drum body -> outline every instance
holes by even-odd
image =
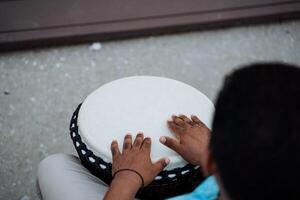
[[[170,118],[172,114],[184,114],[188,115],[195,114],[210,128],[214,107],[210,100],[195,88],[175,80],[160,77],[136,76],[117,80],[104,85],[95,91],[86,98],[83,103],[78,106],[72,117],[70,125],[70,134],[77,152],[84,166],[96,176],[109,185],[112,179],[111,171],[112,167],[111,160],[110,145],[112,140],[116,139],[121,146],[125,134],[131,132],[134,136],[138,131],[142,131],[146,137],[152,137],[152,146],[151,157],[154,162],[162,157],[169,157],[171,161],[167,168],[158,175],[150,185],[139,190],[136,197],[142,199],[163,199],[192,191],[204,178],[201,172],[201,168],[185,162],[181,157],[171,150],[159,143],[159,137],[163,135],[172,136],[166,125],[166,120]]]

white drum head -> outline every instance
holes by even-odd
[[[166,121],[171,118],[171,114],[184,114],[188,116],[192,114],[197,115],[210,129],[214,110],[213,103],[203,94],[196,89],[184,83],[174,80],[166,78],[147,76],[134,76],[113,81],[102,86],[87,97],[80,108],[78,119],[79,134],[81,135],[82,140],[93,153],[110,163],[112,159],[110,148],[111,140],[117,139],[121,151],[124,135],[130,132],[134,138],[137,132],[143,132],[146,137],[152,137],[152,144],[151,157],[153,162],[163,157],[169,157],[171,162],[167,167],[167,170],[178,167],[182,167],[187,164],[180,156],[160,143],[159,140],[160,136],[174,136],[167,127]]]

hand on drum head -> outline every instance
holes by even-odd
[[[202,121],[196,116],[191,115],[191,119],[185,116],[186,115],[181,115],[177,116],[173,115],[171,120],[166,122],[169,128],[175,135],[178,140],[173,138],[164,136],[160,138],[160,142],[162,143],[176,152],[180,155],[188,162],[195,165],[203,165],[203,157],[206,155],[209,143],[210,137],[210,131]]]
[[[129,134],[126,135],[124,139],[122,152],[120,152],[117,141],[113,141],[111,145],[112,157],[113,157],[112,170],[112,176],[117,172],[116,176],[114,177],[113,181],[122,181],[122,183],[127,184],[127,187],[135,187],[140,188],[143,183],[145,186],[152,182],[152,181],[157,175],[161,171],[166,167],[169,162],[169,158],[163,158],[156,162],[157,163],[152,163],[150,156],[151,148],[151,138],[144,138],[143,133],[139,133],[132,144],[132,136]],[[122,170],[124,169],[130,169],[128,170]],[[138,177],[140,173],[141,177]]]

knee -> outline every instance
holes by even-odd
[[[62,161],[63,163],[66,159],[70,159],[68,158],[70,155],[59,153],[61,154],[54,154],[47,157],[42,160],[39,165],[38,170],[38,171],[43,170],[41,171],[51,168],[51,167],[61,163]]]
[[[61,170],[69,168],[66,166],[70,165],[70,162],[75,162],[78,160],[75,156],[61,153],[62,154],[54,154],[47,157],[40,162],[38,169],[38,174],[37,172],[38,178],[39,180],[46,176],[49,177],[50,174],[54,175],[57,174],[61,173]]]

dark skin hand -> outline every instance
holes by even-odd
[[[188,162],[195,165],[202,165],[203,161],[203,157],[206,153],[209,143],[211,135],[210,131],[202,121],[198,117],[193,115],[189,118],[184,115],[177,116],[173,115],[171,120],[166,122],[169,128],[176,136],[177,140],[173,138],[164,136],[160,138],[160,142],[173,150],[179,154],[184,159]]]
[[[151,147],[151,138],[144,138],[143,133],[138,133],[133,143],[132,142],[132,137],[129,133],[124,138],[122,154],[119,150],[117,141],[113,141],[111,145],[111,149],[113,158],[112,169],[112,175],[120,169],[132,169],[140,173],[143,178],[145,186],[152,182],[152,181],[157,175],[161,171],[166,167],[169,162],[169,159],[163,158],[153,164],[150,157]],[[141,178],[135,173],[131,171],[122,171],[117,173],[113,180],[109,189],[104,198],[105,200],[114,199],[123,199],[121,200],[133,199],[136,193],[142,184]]]
[[[172,149],[180,155],[184,159],[188,162],[197,165],[204,166],[207,161],[208,151],[209,142],[211,137],[211,132],[207,127],[198,117],[193,115],[189,119],[186,115],[181,115],[177,116],[173,115],[171,120],[167,122],[168,127],[176,136],[177,140],[173,138],[164,136],[160,138],[160,142]],[[221,189],[221,193],[218,200],[222,200],[226,198],[222,193],[222,187]],[[214,173],[211,171],[206,171],[208,172],[202,171],[208,176]]]
[[[171,120],[167,122],[168,127],[176,136],[177,140],[173,138],[164,136],[160,138],[160,142],[173,150],[183,157],[186,161],[195,165],[202,165],[204,156],[207,150],[210,138],[210,130],[195,116],[191,116],[191,120],[184,115],[177,116],[173,115]],[[155,163],[152,163],[150,156],[151,148],[151,138],[144,138],[143,134],[139,132],[132,145],[132,136],[128,134],[124,139],[122,154],[119,150],[118,143],[114,140],[111,145],[111,149],[113,157],[112,170],[112,174],[113,174],[120,169],[131,169],[135,170],[141,174],[144,180],[145,186],[152,182],[159,172],[163,170],[169,162],[169,159],[165,158],[161,159]],[[133,172],[129,171],[122,171],[117,174],[113,180],[107,193],[104,198],[106,200],[117,200],[115,199],[129,200],[134,199],[135,195],[141,186],[142,182],[139,176]]]

